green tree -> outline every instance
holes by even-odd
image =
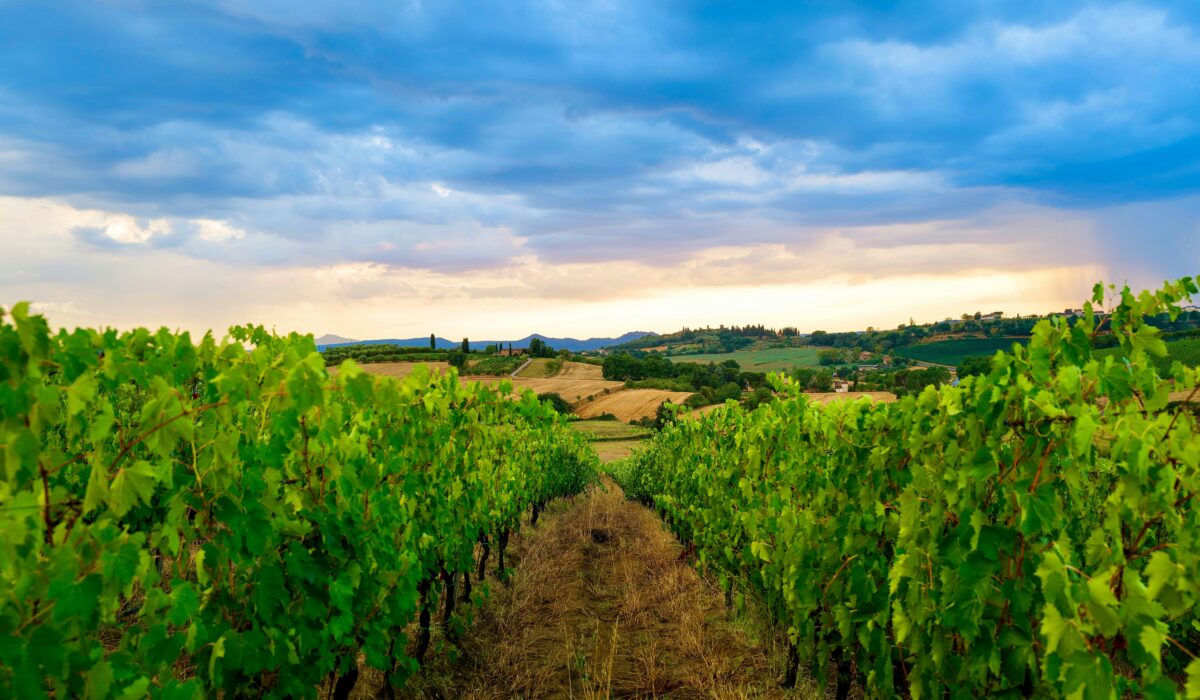
[[[815,391],[824,393],[832,391],[833,385],[833,375],[831,370],[823,369],[813,374],[810,386]]]
[[[560,414],[567,415],[571,413],[571,406],[560,394],[551,392],[547,392],[536,395],[539,400],[550,404],[555,411]]]
[[[530,339],[529,350],[531,356],[541,358],[554,357],[555,353],[554,349],[542,339],[537,337]]]
[[[660,430],[673,423],[677,420],[677,413],[671,408],[675,405],[668,402],[663,402],[656,410],[653,425],[655,429]]]
[[[436,349],[436,340],[435,336],[432,332],[430,335],[430,349],[432,350]]]
[[[961,379],[969,376],[986,375],[990,370],[991,358],[986,356],[976,356],[972,357],[966,357],[957,368],[957,376]]]
[[[769,387],[761,386],[742,399],[742,406],[748,410],[752,410],[763,404],[768,403],[774,398],[774,393]]]
[[[820,351],[818,356],[820,365],[824,366],[842,364],[847,363],[844,351],[833,349]]]

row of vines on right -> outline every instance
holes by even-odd
[[[1166,380],[1153,367],[1166,348],[1145,316],[1179,311],[1177,304],[1198,291],[1192,278],[1138,294],[1097,285],[1082,320],[1041,320],[1028,346],[995,355],[990,373],[884,405],[861,400],[815,407],[786,379],[776,379],[777,399],[750,412],[732,405],[695,420],[677,420],[640,453],[614,467],[614,475],[630,496],[655,505],[684,542],[695,543],[701,565],[732,590],[750,592],[762,600],[793,642],[791,682],[801,661],[843,698],[856,683],[871,697],[1071,696],[1105,698],[1123,694],[1200,698],[1200,621],[1195,611],[1200,585],[1200,441],[1194,409],[1200,371],[1177,363]],[[1124,352],[1099,358],[1092,353],[1098,336],[1116,334]],[[1108,295],[1110,313],[1097,311]]]

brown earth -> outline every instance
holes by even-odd
[[[490,596],[460,640],[457,661],[447,653],[436,654],[400,694],[407,698],[460,698],[470,700],[521,698],[818,698],[815,686],[802,680],[798,688],[787,692],[779,687],[785,655],[780,638],[755,635],[765,627],[747,617],[730,624],[720,590],[691,567],[681,546],[652,512],[625,499],[620,489],[608,481],[574,500],[553,503],[535,527],[526,526],[513,545],[516,570],[508,586],[492,582]],[[373,697],[369,676],[355,690],[360,697]]]
[[[611,412],[620,421],[628,422],[645,417],[653,416],[661,404],[668,401],[681,404],[692,392],[684,392],[650,389],[627,389],[594,399],[576,407],[575,413],[585,419]]]

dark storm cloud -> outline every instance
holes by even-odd
[[[1102,245],[1124,251],[1134,231],[1128,216],[1106,214],[1114,205],[1139,207],[1159,224],[1142,230],[1137,255],[1148,261],[1180,246],[1172,221],[1153,212],[1194,213],[1180,205],[1200,187],[1200,45],[1196,11],[1183,3],[986,2],[834,3],[334,3],[269,1],[246,3],[4,3],[0,18],[0,195],[57,197],[78,205],[168,221],[171,233],[123,244],[98,229],[75,232],[79,244],[95,248],[173,245],[190,254],[264,264],[299,264],[340,259],[451,268],[497,265],[525,252],[562,262],[627,258],[673,261],[703,247],[751,243],[805,243],[814,227],[882,225],[974,216],[1013,201],[1095,212]],[[215,241],[195,234],[194,219],[223,220],[246,234]]]

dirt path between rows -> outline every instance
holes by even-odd
[[[755,624],[728,622],[722,594],[681,558],[681,547],[652,512],[627,500],[610,481],[572,500],[552,504],[534,528],[526,527],[514,548],[515,571],[508,586],[492,582],[490,598],[469,626],[456,650],[436,654],[401,695],[411,698],[807,698],[818,696],[812,685],[785,692],[779,686],[783,655],[776,639],[753,639]]]

